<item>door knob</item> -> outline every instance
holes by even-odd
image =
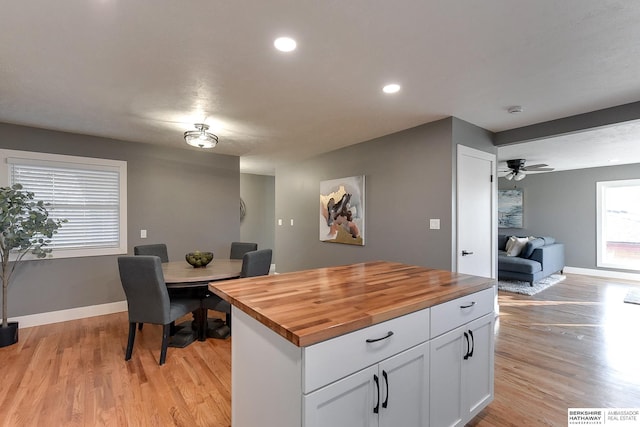
[[[463,250],[462,251],[462,256],[472,255],[473,253],[474,252]]]

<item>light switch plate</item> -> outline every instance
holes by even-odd
[[[429,219],[430,229],[440,229],[440,219]]]
[[[140,232],[140,238],[144,239],[147,238],[147,230],[141,229]]]

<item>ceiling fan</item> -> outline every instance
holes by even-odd
[[[512,160],[508,160],[506,161],[509,171],[504,177],[505,179],[518,181],[522,180],[526,176],[526,172],[532,172],[553,171],[554,168],[547,167],[547,164],[538,164],[527,166],[525,166],[525,159],[514,159]]]

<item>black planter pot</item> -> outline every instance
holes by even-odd
[[[6,328],[1,326],[1,321],[0,323],[0,348],[12,345],[18,342],[18,322],[8,322],[8,326]]]

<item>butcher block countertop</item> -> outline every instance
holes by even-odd
[[[309,346],[328,339],[429,307],[494,286],[496,280],[392,262],[377,261],[356,264],[323,268],[273,275],[213,282],[208,285],[211,291],[299,347]]]

